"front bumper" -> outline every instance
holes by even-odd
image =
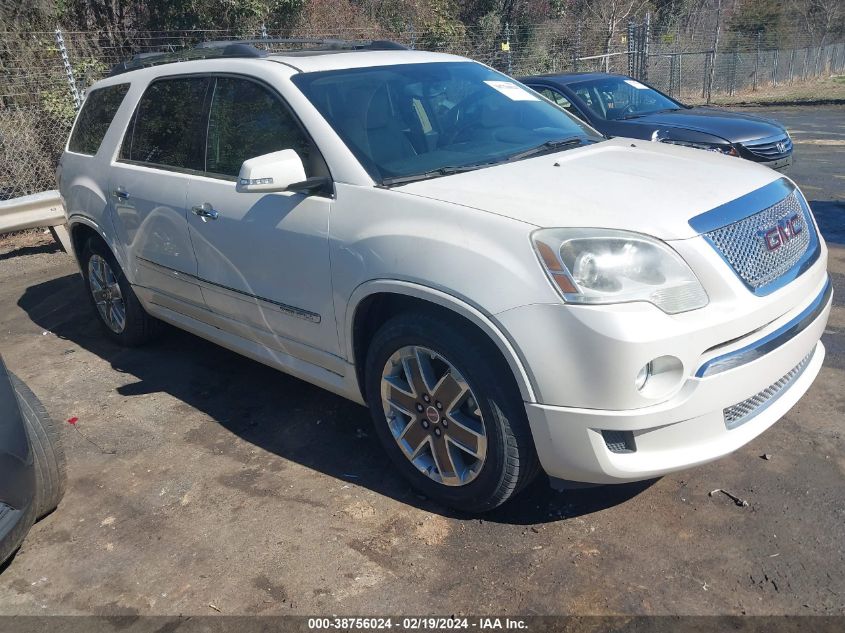
[[[827,276],[810,301],[769,326],[702,355],[699,362],[689,370],[679,390],[667,400],[647,406],[607,410],[589,407],[571,407],[526,403],[528,418],[542,466],[551,477],[570,481],[596,483],[617,483],[647,479],[717,459],[741,447],[778,421],[805,393],[819,372],[826,353],[820,339],[828,319],[832,299]]]

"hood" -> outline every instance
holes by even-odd
[[[618,123],[647,128],[649,132],[658,129],[680,128],[710,134],[734,143],[738,143],[785,134],[784,128],[776,123],[756,116],[701,107],[696,107],[651,114],[624,121],[615,121]]]
[[[589,146],[458,174],[411,183],[394,189],[399,192],[444,201],[493,213],[542,227],[576,227],[613,228],[644,233],[666,240],[691,238],[697,234],[688,223],[689,219],[748,193],[781,177],[774,171],[741,159],[679,146],[618,138]]]

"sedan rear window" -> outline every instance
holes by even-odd
[[[96,154],[103,139],[129,88],[128,82],[93,90],[88,94],[77,120],[68,144],[68,151],[91,155]]]

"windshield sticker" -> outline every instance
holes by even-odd
[[[539,98],[532,94],[515,83],[503,81],[486,80],[484,83],[511,99],[515,101],[539,101]]]
[[[628,84],[637,89],[643,90],[647,90],[648,88],[647,86],[635,80],[631,79],[625,79],[624,81]]]

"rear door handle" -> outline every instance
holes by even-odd
[[[220,214],[213,208],[211,204],[206,202],[200,205],[192,207],[192,212],[199,217],[203,222],[207,222],[210,220],[217,220]]]
[[[129,199],[129,193],[122,187],[117,187],[113,192],[114,196],[119,199]]]

